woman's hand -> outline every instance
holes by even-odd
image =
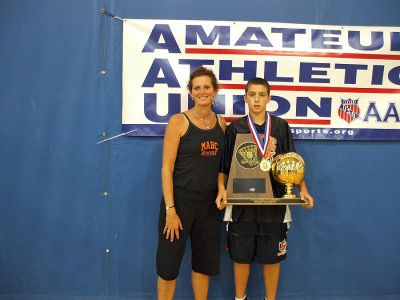
[[[166,224],[163,231],[163,234],[166,234],[166,239],[169,239],[172,243],[175,239],[179,239],[180,237],[180,230],[183,230],[183,226],[179,217],[174,207],[171,208],[166,211]]]

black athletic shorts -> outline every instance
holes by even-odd
[[[228,247],[231,259],[236,263],[249,264],[254,261],[260,264],[272,264],[280,262],[286,258],[287,248],[287,223],[267,223],[245,222],[230,222],[228,226]]]
[[[163,199],[160,206],[159,225],[159,236],[156,263],[157,269],[157,273],[163,280],[173,280],[178,276],[180,267],[185,250],[186,241],[189,236],[191,240],[192,260],[192,270],[198,273],[209,275],[215,275],[219,273],[220,236],[221,217],[220,212],[217,208],[215,202],[216,192],[209,193],[205,193],[198,195],[192,193],[180,191],[175,191],[174,196],[175,206],[177,213],[181,220],[184,229],[180,231],[180,239],[172,242],[166,239],[163,230],[165,226],[165,221],[166,213],[164,200]]]

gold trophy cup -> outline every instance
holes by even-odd
[[[275,179],[280,183],[285,185],[286,192],[282,198],[293,199],[298,197],[293,193],[293,189],[294,185],[298,185],[302,182],[304,178],[305,168],[305,163],[302,157],[298,154],[294,152],[288,152],[290,153],[281,154],[275,157],[272,163],[272,174]]]

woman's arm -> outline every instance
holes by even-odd
[[[173,172],[180,140],[181,137],[187,129],[187,124],[182,115],[179,114],[172,116],[167,126],[164,138],[162,164],[162,186],[166,210],[166,223],[163,232],[166,236],[166,239],[170,239],[171,243],[175,238],[179,240],[179,230],[183,229],[183,226],[179,217],[176,212],[174,205],[173,184]]]

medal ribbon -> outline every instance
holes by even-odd
[[[247,120],[249,129],[256,143],[257,147],[263,158],[265,157],[265,155],[270,136],[271,124],[271,119],[268,112],[266,112],[265,122],[264,135],[264,141],[262,140],[260,135],[258,133],[254,123],[249,113]]]

